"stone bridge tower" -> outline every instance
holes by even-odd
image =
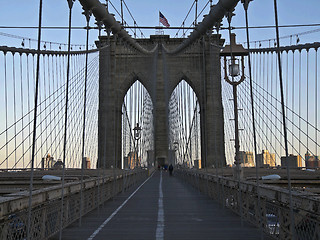
[[[185,80],[192,87],[198,98],[200,105],[202,166],[225,166],[224,131],[224,123],[221,90],[221,81],[220,48],[224,42],[219,35],[206,36],[179,54],[170,54],[171,51],[181,44],[185,39],[181,38],[170,39],[168,35],[155,35],[147,39],[137,39],[138,44],[151,51],[151,54],[144,54],[137,51],[128,46],[122,41],[113,36],[109,38],[105,36],[101,37],[97,44],[100,48],[99,93],[99,109],[98,126],[99,150],[98,168],[121,167],[121,107],[126,93],[132,84],[137,80],[141,82],[150,94],[153,103],[155,148],[155,161],[166,161],[168,157],[168,103],[172,92],[181,80]]]

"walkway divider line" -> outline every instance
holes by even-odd
[[[158,209],[158,218],[157,223],[156,236],[156,240],[163,240],[164,238],[164,217],[163,200],[162,182],[162,170],[160,173],[159,191]]]
[[[91,240],[95,238],[98,233],[102,230],[109,221],[120,211],[123,207],[135,194],[153,175],[155,173],[153,172],[151,176],[147,179],[131,194],[116,210],[100,225],[91,235],[87,240]]]

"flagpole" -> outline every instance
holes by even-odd
[[[160,17],[160,9],[159,11],[159,18],[158,16],[159,23],[159,27],[158,34],[161,35],[161,31],[160,26],[161,28]]]

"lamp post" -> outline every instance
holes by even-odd
[[[136,167],[138,167],[138,159],[139,161],[138,154],[138,141],[140,140],[141,136],[141,130],[142,130],[140,126],[139,127],[139,123],[137,123],[135,127],[134,129],[133,127],[134,134],[134,138],[136,141],[136,154],[133,156],[137,155],[136,163]]]
[[[235,132],[235,156],[236,174],[235,178],[242,178],[242,174],[240,154],[239,132],[238,119],[238,114],[237,91],[237,87],[240,83],[244,81],[245,78],[244,73],[244,56],[248,55],[248,51],[240,44],[236,44],[235,35],[233,32],[230,36],[230,45],[226,45],[224,50],[219,54],[224,57],[224,77],[226,81],[233,87],[233,96],[234,110]],[[241,59],[236,58],[241,56]],[[241,66],[241,73],[240,70],[240,64]]]

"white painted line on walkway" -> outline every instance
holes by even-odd
[[[98,229],[93,232],[93,234],[86,240],[92,240],[105,226],[123,207],[135,194],[153,175],[154,173],[140,185],[125,201],[109,216],[99,227]]]
[[[158,209],[158,218],[157,223],[156,236],[156,240],[163,240],[164,238],[164,217],[163,200],[162,183],[162,170],[160,174],[159,192]]]

